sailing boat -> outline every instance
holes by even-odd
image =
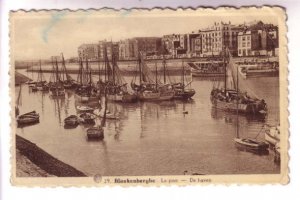
[[[239,101],[236,101],[236,112],[237,116],[236,125],[236,133],[237,137],[233,139],[237,148],[241,148],[247,150],[256,152],[257,151],[259,152],[266,151],[269,146],[266,142],[261,142],[255,139],[251,138],[240,138],[239,135]],[[238,76],[237,77],[237,88],[239,83]],[[237,96],[239,96],[239,92],[237,89]]]
[[[63,85],[65,89],[70,89],[75,87],[76,85],[76,84],[73,78],[69,75],[67,70],[66,67],[64,58],[63,53],[61,53],[62,59],[62,79]]]
[[[226,52],[227,56],[223,52],[223,60],[224,66],[226,73],[224,73],[224,88],[213,88],[211,92],[211,97],[210,97],[213,107],[227,111],[233,112],[237,110],[241,113],[248,114],[261,114],[265,115],[267,111],[267,105],[263,99],[259,99],[255,97],[251,97],[244,91],[243,93],[239,92],[238,83],[237,85],[238,72],[236,73],[234,68],[234,64],[231,58],[228,48]],[[227,85],[228,77],[233,79],[231,83]],[[234,87],[231,89],[226,87],[229,85],[231,85]],[[236,106],[236,102],[238,102],[238,106]]]
[[[48,91],[49,89],[49,88],[45,79],[43,75],[43,73],[41,67],[41,59],[39,62],[39,69],[37,81],[35,85],[35,88],[40,91]]]
[[[175,93],[175,92],[170,84],[163,84],[158,81],[157,76],[157,64],[156,67],[156,72],[154,76],[147,66],[143,59],[142,54],[140,51],[139,56],[138,62],[139,70],[139,85],[135,83],[136,79],[136,76],[132,81],[131,86],[134,91],[136,91],[136,93],[139,99],[143,101],[157,101],[170,100],[174,97]]]
[[[79,61],[79,71],[78,75],[77,80],[79,87],[76,89],[75,94],[75,98],[80,102],[84,103],[89,101],[91,95],[91,91],[92,89],[90,83],[91,82],[89,79],[89,73],[88,62],[86,58],[86,68],[83,67],[83,63],[81,59]]]
[[[57,58],[55,61],[55,68],[52,75],[53,75],[52,77],[54,78],[54,82],[52,83],[51,84],[50,90],[51,92],[51,96],[54,97],[65,97],[65,91],[63,86],[63,82],[61,80],[59,72]]]
[[[137,95],[132,92],[133,91],[128,91],[127,84],[124,79],[118,66],[116,59],[115,53],[112,51],[112,66],[109,64],[107,55],[106,51],[107,51],[105,47],[105,66],[109,70],[105,70],[106,72],[110,72],[112,73],[107,73],[108,77],[108,82],[106,83],[108,91],[107,98],[110,102],[111,101],[126,103],[135,103],[137,100]]]
[[[107,95],[107,87],[105,87],[104,90],[104,113],[103,117],[99,126],[93,127],[87,129],[87,139],[90,140],[103,140],[104,138],[104,131],[103,126],[104,128],[106,120],[107,106],[107,100],[108,102]]]
[[[174,87],[175,93],[174,98],[177,99],[185,99],[183,100],[189,99],[193,96],[195,95],[195,90],[191,88],[187,88],[187,86],[190,86],[192,82],[193,81],[191,81],[186,84],[185,83],[185,71],[184,64],[182,61],[182,76],[181,78],[182,82],[173,84],[173,89]]]

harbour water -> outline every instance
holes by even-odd
[[[260,155],[237,149],[234,144],[233,139],[236,135],[236,126],[237,118],[235,114],[213,109],[210,102],[210,91],[214,84],[223,79],[193,78],[192,87],[197,91],[192,101],[143,102],[131,104],[108,103],[108,110],[120,114],[120,120],[107,120],[105,131],[105,137],[103,141],[87,141],[86,136],[86,126],[80,125],[73,129],[64,129],[63,119],[72,114],[76,114],[74,95],[72,91],[67,91],[65,99],[53,99],[49,93],[31,92],[27,86],[22,86],[20,113],[35,110],[40,114],[40,123],[32,126],[17,128],[17,134],[35,143],[53,156],[90,176],[97,174],[104,176],[139,175],[183,175],[185,171],[190,174],[194,173],[205,174],[273,174],[280,173],[280,166],[274,162],[274,153],[270,150],[268,154]],[[265,99],[268,106],[268,114],[265,119],[247,116],[239,116],[239,136],[244,137],[256,137],[260,140],[264,140],[264,124],[275,125],[279,123],[279,77],[263,77],[246,80],[250,87],[257,92],[258,96]],[[132,80],[132,76],[125,76],[128,83]],[[17,70],[21,73],[26,74],[25,70]],[[50,74],[44,74],[48,81]],[[16,96],[20,87],[16,87]],[[182,113],[187,110],[187,114]],[[173,76],[174,79],[179,77]],[[31,73],[27,76],[31,77]]]

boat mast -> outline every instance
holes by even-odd
[[[111,53],[112,67],[112,72],[113,78],[112,76],[113,80],[113,85],[115,85],[115,57],[113,49],[113,45],[111,41]]]
[[[142,84],[142,73],[141,60],[141,52],[139,52],[139,60],[138,58],[139,66],[139,77],[140,87]]]
[[[56,69],[56,81],[54,82],[58,83],[59,82],[58,69],[58,65],[57,58],[55,59]]]
[[[156,74],[156,80],[155,78],[156,84],[156,92],[157,90],[158,83],[157,78],[157,62],[155,60],[155,64]]]
[[[100,45],[98,45],[98,82],[100,83],[101,78],[100,67]]]
[[[238,67],[236,70],[237,70],[237,95],[236,100],[237,104],[236,102],[237,121],[236,124],[237,122],[237,138],[239,138],[239,87],[238,89],[239,85],[238,71]]]
[[[104,44],[104,73],[105,71],[104,76],[104,80],[106,84],[107,80],[107,64],[108,60],[107,62],[108,57],[107,59],[107,53],[106,44]]]
[[[166,84],[166,61],[164,55],[163,56],[163,60],[164,74],[164,84]]]
[[[226,92],[227,88],[227,66],[225,56],[226,58],[226,48],[223,53],[223,61],[224,75],[224,85],[225,95],[227,91]]]

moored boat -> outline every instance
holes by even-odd
[[[79,121],[86,124],[95,124],[95,120],[96,116],[90,113],[83,113],[79,115],[79,118],[80,116]]]
[[[235,138],[234,140],[236,145],[241,147],[253,150],[267,150],[269,146],[266,142],[261,142],[254,139],[248,138]]]
[[[64,123],[65,127],[69,127],[69,126],[71,127],[76,126],[80,123],[77,121],[79,120],[77,116],[75,115],[72,115],[68,116],[68,117],[64,119]]]
[[[32,124],[39,123],[39,114],[35,112],[37,111],[31,111],[33,112],[29,112],[21,115],[17,117],[17,122],[18,126],[24,125],[28,125]]]
[[[88,128],[86,132],[87,132],[87,138],[90,140],[103,140],[104,138],[104,132],[103,128],[99,126],[100,127],[94,127]]]
[[[222,88],[214,87],[211,92],[210,99],[213,107],[219,109],[231,112],[235,112],[238,111],[245,114],[263,115],[267,114],[267,105],[264,99],[260,99],[253,94],[250,96],[247,92],[251,91],[244,91],[240,91],[240,85],[243,85],[239,81],[238,69],[233,62],[230,53],[227,49],[226,57],[224,51],[224,67],[226,72],[224,79],[224,87]]]
[[[280,127],[278,126],[272,126],[268,128],[267,128],[265,132],[265,140],[272,145],[274,145],[274,146],[278,143],[280,142]]]

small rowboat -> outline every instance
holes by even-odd
[[[95,120],[96,116],[90,113],[83,113],[79,115],[80,119],[81,122],[87,124],[95,124]]]
[[[68,116],[68,117],[64,119],[64,123],[65,127],[76,126],[79,124],[78,120],[79,120],[77,116],[75,115],[72,115]]]
[[[86,106],[77,106],[76,109],[81,112],[92,112],[94,109],[90,107]]]
[[[234,140],[236,145],[240,147],[243,147],[247,149],[256,150],[258,151],[265,150],[270,146],[268,144],[264,142],[260,142],[254,139],[248,138],[235,138]]]
[[[39,123],[39,114],[35,112],[37,111],[31,111],[33,112],[26,113],[17,117],[17,122],[18,126],[24,125],[28,125],[32,124]]]
[[[102,127],[90,127],[92,128],[88,128],[87,131],[87,138],[91,140],[100,140],[104,139],[104,131]]]

